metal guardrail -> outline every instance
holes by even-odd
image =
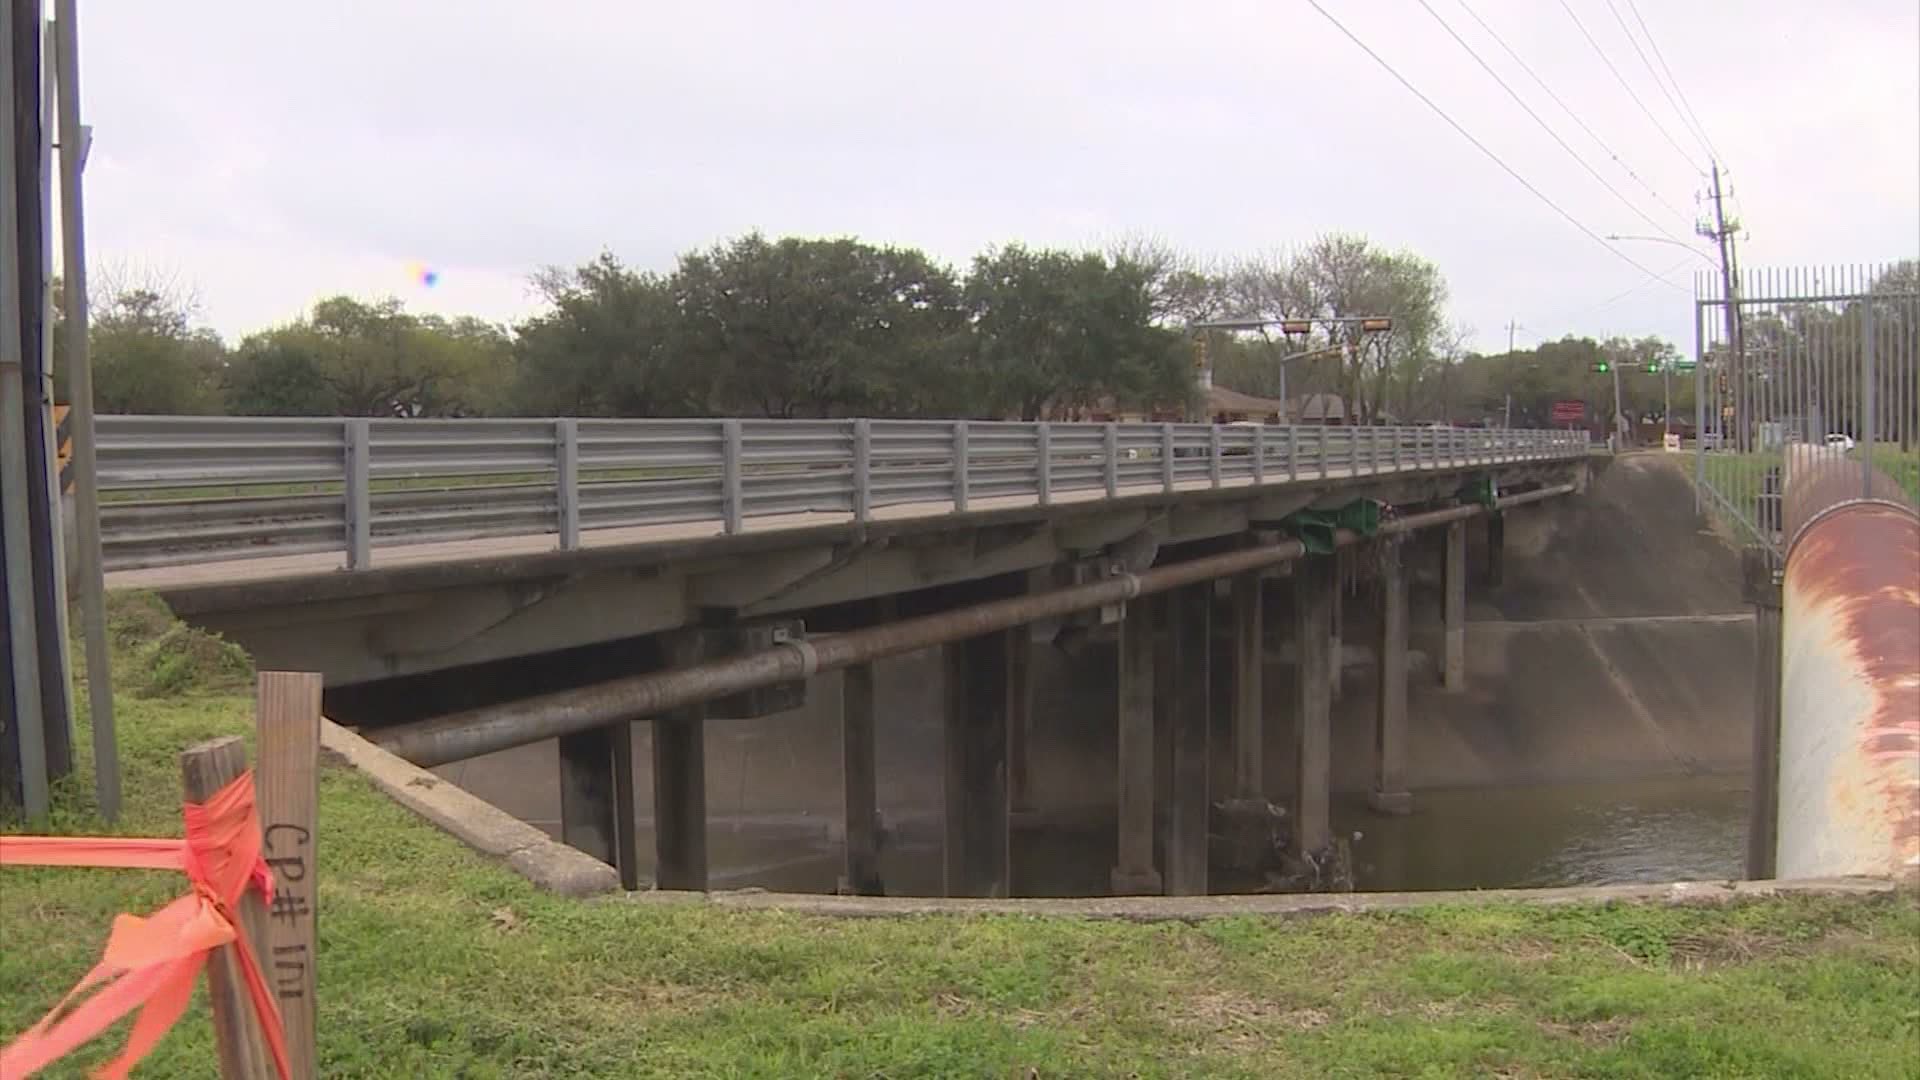
[[[930,514],[975,508],[984,500],[1025,499],[1043,507],[1065,496],[1106,498],[1246,484],[1271,484],[1578,457],[1588,452],[1582,431],[1115,423],[853,420],[434,420],[101,416],[97,428],[105,565],[113,570],[314,552],[344,552],[348,568],[370,567],[374,548],[425,542],[556,534],[561,549],[579,548],[584,531],[706,522],[725,533],[739,533],[750,519],[827,512],[866,522],[884,507],[928,504]]]

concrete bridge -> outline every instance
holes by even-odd
[[[1112,886],[1122,892],[1205,893],[1219,807],[1259,843],[1271,795],[1284,793],[1289,850],[1309,867],[1330,848],[1331,722],[1348,624],[1366,625],[1377,681],[1369,767],[1375,808],[1405,813],[1411,583],[1436,581],[1435,680],[1449,693],[1465,691],[1469,522],[1480,581],[1500,582],[1508,511],[1585,491],[1592,470],[1584,433],[1423,429],[885,421],[372,421],[124,417],[99,422],[104,538],[111,586],[154,588],[182,615],[244,644],[262,666],[323,671],[330,713],[416,761],[438,767],[557,738],[558,768],[550,783],[518,772],[510,788],[556,791],[560,835],[639,881],[648,861],[660,886],[702,888],[708,883],[706,725],[831,707],[840,721],[846,887],[881,889],[876,732],[895,720],[875,672],[934,648],[942,725],[944,893],[1001,896],[1011,892],[1010,820],[1049,780],[1030,765],[1036,656],[1112,656],[1106,672],[1076,685],[1110,703],[1118,822]],[[1287,776],[1270,783],[1268,729],[1288,732]],[[1268,691],[1265,671],[1279,653],[1291,658],[1290,700]],[[652,859],[644,850],[639,782],[652,784]],[[1214,752],[1216,716],[1231,752]]]

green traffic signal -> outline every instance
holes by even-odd
[[[1602,361],[1594,364],[1592,370],[1596,373],[1607,373],[1612,369],[1608,362]]]
[[[1659,373],[1661,365],[1659,361],[1648,361],[1645,366],[1645,372],[1652,374]]]

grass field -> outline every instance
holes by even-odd
[[[839,921],[683,904],[555,899],[413,818],[352,774],[331,768],[321,777],[319,1036],[326,1077],[687,1076],[762,1077],[1774,1076],[1891,1077],[1920,1075],[1920,905],[1911,894],[1873,900],[1783,899],[1724,908],[1455,906],[1392,914],[1147,925],[1003,917]],[[177,750],[198,740],[251,727],[243,657],[169,621],[150,603],[115,598],[128,834],[178,834]],[[115,912],[147,912],[180,892],[181,879],[160,873],[0,868],[0,1040],[28,1025],[93,963]],[[211,1032],[199,1003],[137,1076],[210,1076]],[[96,833],[85,775],[61,783],[52,830]],[[95,1046],[74,1061],[99,1062],[108,1046]]]

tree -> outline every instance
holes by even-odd
[[[851,239],[813,240],[788,237],[775,242],[753,233],[706,251],[683,256],[671,283],[681,320],[686,360],[711,378],[712,400],[726,411],[753,411],[769,417],[822,416],[916,411],[929,389],[945,383],[953,336],[962,329],[952,273],[915,249],[874,247]]]
[[[1327,366],[1335,369],[1334,383],[1348,404],[1350,421],[1369,422],[1391,409],[1406,414],[1416,407],[1414,397],[1428,369],[1449,342],[1443,311],[1448,291],[1436,265],[1410,252],[1381,251],[1361,236],[1336,233],[1322,235],[1299,252],[1244,259],[1228,273],[1227,291],[1243,314],[1270,319],[1357,320],[1375,316],[1392,319],[1391,333],[1370,332],[1357,322],[1321,322],[1300,349],[1337,349]],[[1314,371],[1299,372],[1310,381]]]
[[[167,293],[142,285],[100,296],[93,301],[88,336],[93,376],[94,406],[100,413],[199,414],[221,411],[219,379],[226,349],[215,332],[194,324],[195,306],[189,294]],[[69,364],[60,364],[61,393],[65,398]],[[64,323],[56,326],[56,342],[64,331]]]
[[[483,413],[498,405],[499,388],[509,374],[510,342],[501,329],[468,317],[453,320],[409,314],[396,298],[368,302],[337,295],[317,302],[308,316],[248,337],[239,349],[227,380],[235,411],[268,413],[317,412],[356,416],[456,416]]]
[[[533,279],[550,309],[521,323],[516,329],[514,377],[509,395],[514,410],[528,415],[645,416],[681,415],[700,410],[706,391],[696,369],[673,355],[680,318],[672,287],[658,275],[631,270],[608,252],[572,271],[550,266]]]
[[[968,384],[976,415],[1030,419],[1078,416],[1108,400],[1118,405],[1185,405],[1193,392],[1188,347],[1183,334],[1155,326],[1150,270],[1126,260],[1110,261],[1098,254],[1031,250],[1017,244],[977,257],[965,285],[966,304],[974,334],[968,365]]]

